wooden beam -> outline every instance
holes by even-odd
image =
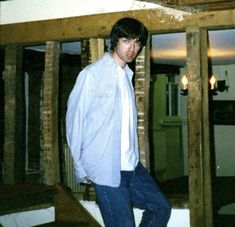
[[[68,40],[76,40],[84,38],[101,37],[108,36],[114,23],[119,19],[123,17],[132,17],[141,20],[151,32],[153,30],[158,30],[181,29],[184,27],[181,20],[176,16],[176,17],[165,10],[165,11],[158,9],[149,9],[147,10],[142,10],[112,13],[94,15],[86,16],[74,17],[61,19],[57,19],[20,23],[14,24],[0,25],[0,32],[1,33],[0,40],[0,45],[4,45],[12,43],[19,43],[30,44],[44,42],[47,40],[61,40],[59,41]],[[179,11],[178,16],[184,13]]]
[[[86,67],[87,65],[91,63],[90,45],[90,40],[88,39],[82,39],[81,42],[81,67],[82,69]]]
[[[191,27],[186,29],[187,53],[187,75],[189,83],[188,86],[188,125],[189,159],[189,191],[190,213],[190,227],[213,227],[212,204],[211,179],[210,151],[209,147],[210,143],[209,134],[208,103],[208,85],[207,50],[207,39],[206,30],[195,27]]]
[[[204,4],[200,6],[200,9],[203,11],[221,11],[222,9],[225,10],[235,9],[235,2],[226,2],[228,3],[224,3],[218,4],[220,3],[208,4]]]
[[[187,24],[187,27],[198,26],[199,28],[212,29],[231,28],[233,28],[235,25],[235,10],[226,10],[222,11],[202,12],[189,16],[184,20],[186,20],[185,24]]]
[[[139,0],[141,1],[145,1],[157,4],[161,4],[167,6],[175,5],[176,6],[187,6],[198,5],[211,4],[226,3],[230,3],[234,1],[232,0]]]
[[[202,11],[209,11],[231,9],[235,9],[235,4],[233,0],[141,0],[161,5],[168,7],[174,8],[180,10],[184,10],[189,12]]]
[[[215,0],[203,1],[205,0],[200,1],[194,0],[196,1],[191,1],[179,0],[179,7],[186,6],[194,7],[198,10],[203,11],[217,11],[228,10],[235,9],[235,2],[230,0]]]
[[[212,171],[213,165],[211,164],[211,160],[210,137],[210,132],[209,113],[208,80],[209,80],[208,59],[208,42],[209,44],[208,32],[203,28],[200,33],[201,40],[200,44],[201,66],[202,90],[202,120],[201,118],[202,124],[202,148],[203,154],[202,152],[203,180],[203,203],[205,214],[205,227],[213,227],[213,215],[212,190]]]
[[[47,41],[46,44],[45,65],[45,69],[43,91],[44,95],[43,96],[43,140],[44,144],[43,149],[43,161],[42,159],[43,179],[44,183],[48,185],[52,185],[60,182],[59,159],[59,141],[58,134],[59,130],[58,121],[58,93],[59,71],[59,55],[60,47],[59,42]]]
[[[4,45],[17,43],[26,44],[30,44],[46,42],[46,40],[58,40],[62,41],[77,40],[84,38],[101,37],[108,36],[111,30],[112,25],[119,19],[123,17],[133,17],[143,22],[151,33],[165,33],[173,31],[183,31],[190,26],[194,26],[214,28],[226,26],[227,27],[235,27],[235,10],[230,10],[215,12],[204,12],[192,14],[187,14],[181,11],[172,11],[173,9],[164,10],[158,9],[147,9],[145,10],[131,11],[115,13],[111,13],[95,15],[48,20],[4,25],[0,25],[0,45]]]
[[[104,53],[105,49],[105,40],[103,39],[95,38],[91,38],[90,41],[90,51],[91,63],[93,63],[100,58],[101,58]]]
[[[180,8],[181,7],[188,7],[195,8],[195,10],[206,11],[218,11],[235,9],[235,2],[230,0],[207,0],[209,1],[203,0],[194,0],[190,1],[184,0],[179,0],[178,4],[176,5]]]
[[[24,107],[23,83],[22,66],[23,61],[22,46],[12,45],[6,47],[5,56],[5,68],[3,73],[4,79],[5,100],[4,113],[4,165],[3,178],[4,184],[12,184],[16,183],[23,182],[24,178],[25,162],[25,150],[24,148],[25,144],[24,127],[25,129],[23,111]]]
[[[178,5],[188,5],[186,6],[193,5],[201,5],[206,4],[219,3],[223,3],[234,2],[230,0],[178,0]]]
[[[167,6],[168,5],[178,5],[178,0],[141,0],[139,1],[145,2],[149,2],[153,3]]]

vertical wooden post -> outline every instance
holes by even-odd
[[[104,53],[104,39],[98,38],[91,38],[90,40],[89,38],[90,44],[90,53],[91,63],[92,63],[99,59],[100,58],[101,58]]]
[[[5,69],[3,73],[4,79],[5,98],[4,115],[4,157],[3,178],[4,184],[12,184],[24,181],[24,173],[25,153],[24,149],[25,145],[24,128],[24,107],[23,84],[23,76],[22,69],[23,55],[22,46],[13,45],[11,46],[7,46],[5,50]]]
[[[211,171],[209,143],[209,131],[208,108],[208,83],[207,38],[206,30],[201,29],[197,27],[191,27],[186,29],[187,49],[187,75],[189,83],[188,86],[188,130],[189,152],[189,189],[190,211],[190,227],[213,227],[211,185]]]
[[[44,91],[44,96],[43,94],[44,99],[43,112],[43,139],[44,143],[43,150],[43,180],[45,184],[51,185],[60,182],[59,157],[59,150],[58,133],[59,129],[58,124],[58,92],[59,70],[59,56],[60,46],[59,42],[47,41],[46,43],[45,64],[44,87],[43,85]]]
[[[203,131],[202,138],[203,160],[203,184],[204,192],[203,194],[204,198],[205,220],[205,227],[213,227],[213,214],[212,191],[212,165],[211,161],[210,138],[210,134],[209,111],[209,102],[208,79],[209,81],[208,74],[208,54],[207,56],[208,50],[208,34],[207,30],[203,29],[201,31],[201,38],[202,40],[200,48],[201,52],[201,64],[202,86],[202,127]]]
[[[91,63],[91,57],[90,48],[90,44],[89,39],[82,39],[81,42],[81,66],[82,64],[81,68],[83,69],[84,68]]]
[[[98,38],[91,38],[89,39],[85,39],[81,40],[81,50],[82,68],[83,68],[92,63],[93,63],[100,58],[101,58],[104,53],[104,39]]]
[[[149,98],[150,75],[150,67],[149,56],[148,54],[149,48],[144,47],[141,52],[136,59],[135,74],[135,88],[136,102],[138,114],[138,135],[139,141],[140,159],[144,166],[149,169],[150,168],[149,151],[149,140],[148,127],[149,129],[148,120]]]

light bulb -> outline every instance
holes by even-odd
[[[183,86],[183,90],[186,90],[187,88],[188,80],[186,76],[184,75],[181,79],[182,84]]]
[[[215,88],[216,79],[214,75],[212,75],[209,81],[211,85],[211,90],[214,90]]]

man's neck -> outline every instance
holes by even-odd
[[[122,61],[119,56],[118,56],[116,52],[111,52],[110,54],[111,56],[118,65],[123,69],[125,68],[126,64],[126,62]]]

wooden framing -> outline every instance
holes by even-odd
[[[175,31],[184,31],[187,27],[196,26],[206,28],[235,27],[235,10],[229,10],[217,12],[203,12],[195,14],[188,14],[178,13],[181,11],[169,11],[169,13],[163,11],[159,9],[143,10],[114,13],[110,13],[99,15],[84,16],[50,20],[21,23],[5,25],[0,25],[0,45],[19,44],[30,44],[44,42],[48,40],[60,41],[67,40],[77,40],[82,38],[101,37],[108,36],[112,26],[116,20],[127,16],[137,18],[143,22],[151,33],[165,33]]]
[[[231,2],[231,0],[178,0],[179,4],[190,5],[203,4],[214,3],[218,3]]]
[[[24,134],[24,125],[23,110],[24,106],[22,82],[23,78],[22,73],[22,47],[15,45],[11,45],[6,48],[5,55],[5,68],[3,73],[5,90],[9,91],[5,93],[5,104],[4,113],[5,117],[4,126],[4,136],[4,171],[5,173],[3,177],[4,184],[12,184],[23,181],[24,176],[24,160],[25,152],[24,145],[25,147],[24,141],[22,138],[22,134]]]
[[[108,35],[114,22],[120,18],[129,16],[136,18],[145,23],[150,33],[169,33],[175,31],[186,31],[187,37],[187,68],[189,79],[188,114],[189,136],[189,174],[190,214],[191,227],[213,227],[212,214],[212,207],[211,203],[212,199],[211,188],[210,163],[208,110],[207,87],[206,44],[206,30],[211,29],[230,28],[235,27],[235,10],[203,12],[191,14],[178,13],[172,14],[160,9],[153,10],[143,10],[104,14],[42,21],[3,25],[0,28],[0,45],[5,46],[12,44],[31,44],[45,42],[49,40],[57,41],[74,40],[93,37],[104,37]],[[45,87],[45,95],[49,96],[47,105],[50,106],[49,110],[53,110],[53,103],[49,101],[55,100],[57,96],[52,96],[53,92],[48,94]],[[48,89],[52,89],[56,92],[56,88],[52,84],[53,81],[58,82],[56,77],[50,81],[48,77],[49,86]],[[57,173],[47,182],[52,183],[58,179]],[[50,119],[55,123],[51,114]],[[53,75],[49,71],[47,76]],[[50,139],[56,138],[51,135]],[[54,51],[54,55],[59,54]],[[47,123],[50,123],[48,118]]]
[[[102,37],[109,35],[112,25],[119,19],[123,17],[134,17],[139,19],[145,23],[150,31],[153,27],[157,30],[161,29],[168,30],[174,28],[182,28],[181,22],[177,20],[169,14],[164,13],[160,10],[143,10],[139,11],[131,11],[116,13],[110,13],[99,15],[84,16],[50,20],[21,23],[5,25],[0,25],[0,32],[1,36],[0,45],[5,45],[13,43],[35,43],[44,42],[48,40],[74,40],[82,38]]]
[[[59,42],[47,41],[46,43],[45,66],[45,70],[43,90],[43,152],[43,167],[44,177],[43,181],[48,185],[52,185],[60,182],[59,157],[59,146],[58,129],[59,131],[58,122],[58,94],[59,72],[59,56],[60,46]]]
[[[96,38],[92,38],[88,40],[90,41],[90,53],[91,63],[93,63],[103,55],[105,50],[105,43],[104,39]]]
[[[208,101],[208,87],[207,56],[207,32],[205,29],[201,29],[197,27],[191,27],[186,29],[187,49],[187,76],[189,81],[188,90],[188,130],[189,152],[189,190],[190,218],[191,226],[199,226],[204,227],[213,226],[212,203],[211,173],[209,142],[208,144],[209,138]]]
[[[161,4],[167,7],[171,7],[182,8],[185,10],[192,11],[209,11],[218,10],[233,9],[235,8],[235,4],[233,0],[139,0],[141,1],[145,1],[158,4]]]

